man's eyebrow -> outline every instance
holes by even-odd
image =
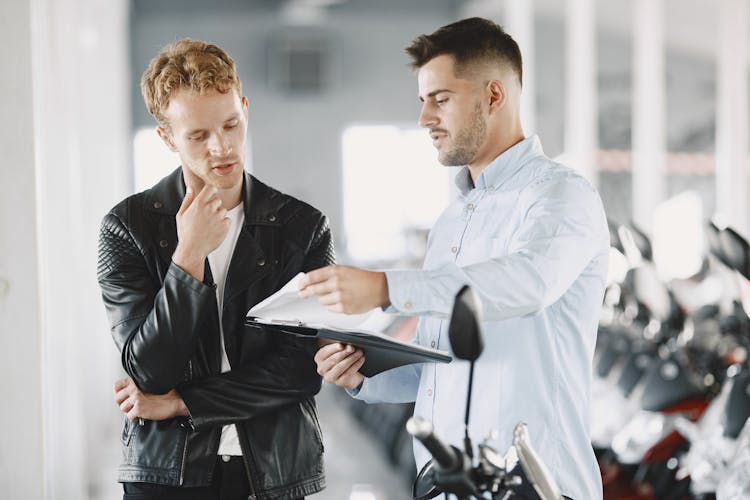
[[[452,93],[454,92],[448,89],[437,89],[427,94],[426,98],[431,98],[436,96],[437,94],[444,93]],[[420,101],[424,102],[424,98],[420,96],[419,99]]]
[[[192,135],[203,132],[206,130],[202,128],[197,128],[191,130],[187,132],[187,135]],[[239,120],[239,114],[235,114],[224,120],[225,124],[232,121]]]

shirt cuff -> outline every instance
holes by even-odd
[[[454,284],[444,271],[439,270],[410,269],[384,272],[388,283],[388,294],[391,304],[384,312],[394,314],[399,314],[407,316],[436,316],[440,317],[444,314],[450,314],[456,292],[453,290]]]
[[[414,307],[414,302],[410,288],[410,279],[416,279],[418,271],[408,270],[393,270],[389,271],[385,271],[388,289],[390,304],[385,311],[389,313],[411,314]]]
[[[352,398],[359,399],[359,395],[367,382],[368,378],[366,377],[365,377],[359,387],[358,387],[354,389],[346,389],[346,391]]]

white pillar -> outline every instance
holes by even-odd
[[[40,302],[38,280],[35,169],[31,58],[32,48],[30,6],[26,0],[3,0],[0,4],[0,46],[7,47],[3,54],[3,74],[0,78],[0,107],[3,117],[0,121],[0,151],[4,151],[0,172],[0,184],[3,188],[0,198],[0,382],[2,389],[0,420],[0,495],[8,499],[17,498],[41,500],[44,494],[42,477],[43,467]]]
[[[748,88],[748,9],[747,0],[719,0],[717,4],[719,29],[717,64],[716,168],[716,212],[721,214],[728,224],[746,236],[750,236],[750,217],[748,216],[750,189],[748,178]]]
[[[564,138],[566,163],[580,172],[596,186],[597,179],[596,152],[598,148],[597,74],[596,53],[596,21],[594,0],[568,0],[566,4],[565,17],[566,44],[565,119]]]
[[[666,144],[665,124],[666,120],[665,53],[663,19],[663,0],[636,0],[633,4],[633,105],[632,128],[632,189],[633,219],[637,225],[648,232],[651,231],[655,206],[664,199]]]
[[[518,44],[522,55],[523,65],[523,87],[521,97],[521,121],[524,132],[527,136],[536,133],[535,78],[534,7],[534,0],[507,0],[504,2],[505,8],[505,17],[504,28],[514,39]]]
[[[124,197],[131,183],[130,83],[128,47],[128,0],[32,0],[33,78],[38,201],[39,266],[42,301],[42,373],[44,392],[44,476],[47,500],[86,499],[92,490],[109,499],[118,495],[114,476],[119,454],[119,425],[122,417],[112,399],[112,384],[121,371],[119,357],[111,339],[96,278],[99,223],[107,210]]]

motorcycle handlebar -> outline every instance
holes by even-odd
[[[445,444],[434,434],[432,424],[428,421],[418,416],[414,416],[409,419],[406,424],[406,428],[408,433],[417,439],[426,447],[433,457],[436,465],[443,471],[453,471],[459,469],[461,465],[461,459],[457,454],[455,449]]]

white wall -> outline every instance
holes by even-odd
[[[0,5],[0,46],[5,47],[0,82],[0,105],[4,119],[0,121],[0,151],[4,151],[0,171],[0,184],[3,188],[0,197],[0,385],[2,389],[2,409],[0,417],[0,495],[4,498],[20,498],[35,500],[43,498],[42,457],[41,337],[39,317],[39,292],[37,266],[37,250],[32,90],[30,7],[26,0],[4,0]]]
[[[96,261],[98,224],[107,209],[127,193],[130,180],[127,1],[69,0],[6,0],[0,3],[0,45],[6,47],[0,84],[0,105],[5,119],[0,122],[0,150],[4,151],[0,180],[4,192],[0,198],[0,386],[2,397],[0,416],[0,490],[1,498],[60,499],[112,498],[115,487],[112,464],[117,461],[117,427],[122,418],[112,399],[112,383],[119,374],[119,359],[110,336],[96,280]],[[106,477],[99,477],[99,463],[108,463]]]

